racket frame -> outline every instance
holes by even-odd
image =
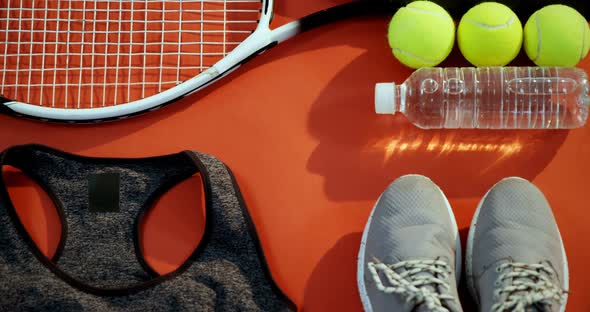
[[[222,59],[206,70],[196,76],[160,93],[138,100],[123,104],[104,107],[75,109],[65,108],[56,108],[34,105],[8,99],[0,96],[0,112],[15,116],[36,119],[43,121],[66,123],[94,123],[118,120],[124,119],[147,112],[154,111],[187,96],[199,91],[234,71],[251,59],[280,43],[293,37],[303,31],[344,18],[369,13],[378,13],[383,10],[389,11],[392,0],[359,0],[321,11],[281,26],[274,30],[270,29],[273,13],[274,0],[261,0],[262,4],[259,23],[253,33]]]

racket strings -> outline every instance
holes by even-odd
[[[0,63],[2,67],[0,93],[4,97],[31,104],[59,108],[93,108],[111,106],[135,101],[167,90],[199,74],[224,57],[251,34],[256,27],[260,16],[261,0],[167,0],[163,1],[145,0],[112,0],[108,1],[62,0],[0,0]]]

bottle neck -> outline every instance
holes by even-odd
[[[394,114],[398,112],[403,113],[405,113],[406,109],[406,93],[407,89],[405,83],[403,83],[399,85],[395,85],[394,108]]]

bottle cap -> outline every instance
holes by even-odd
[[[395,113],[395,83],[378,83],[375,87],[375,110],[377,114],[391,114]]]

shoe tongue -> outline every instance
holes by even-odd
[[[412,312],[432,312],[432,308],[431,310],[426,303],[422,303],[424,304],[421,304],[412,310]],[[444,305],[444,301],[443,303],[443,307],[449,311],[452,312],[460,312],[461,310],[456,307],[458,306],[454,305]]]
[[[429,272],[421,272],[414,275],[414,279],[432,279],[436,278],[436,276]],[[425,289],[432,293],[438,293],[437,289],[438,288],[434,286],[436,285],[432,283],[430,284],[426,284],[418,286],[417,287],[421,289]]]
[[[424,279],[432,279],[436,277],[433,273],[426,271],[422,271],[420,272],[407,277],[408,282],[411,282],[415,280]],[[426,284],[415,286],[417,287],[415,288],[428,290],[431,293],[438,293],[436,287],[432,283],[430,284]],[[406,269],[402,269],[399,273],[403,273]]]
[[[552,310],[550,307],[546,306],[539,306],[535,305],[533,306],[532,306],[525,308],[525,312],[552,312]]]
[[[429,291],[431,293],[439,295],[443,293],[443,286],[435,286],[435,284],[424,284],[426,285],[415,286],[420,289]],[[427,271],[423,271],[411,276],[415,279],[428,278],[436,278],[435,275]],[[432,308],[431,310],[426,303],[422,303],[413,310],[417,312],[432,312]],[[456,309],[450,309],[446,307],[445,302],[447,300],[441,300],[441,302],[445,308],[449,309],[449,311],[454,312]]]
[[[411,312],[432,312],[432,309],[428,308],[427,304],[422,304],[420,305],[415,309]]]
[[[525,308],[524,311],[527,312],[553,312],[553,310],[550,306],[542,304],[538,303],[540,304],[534,304]],[[518,281],[524,283],[528,283],[535,284],[536,282],[533,278],[529,277],[518,277],[513,279],[514,282]],[[526,296],[531,292],[525,291],[517,291],[519,292],[514,292],[513,295],[522,296]],[[559,307],[559,304],[555,305]]]
[[[551,305],[547,305],[541,304],[531,306],[533,307],[528,307],[527,310],[525,309],[526,312],[557,312],[561,311],[561,305],[560,303],[555,301],[551,301],[552,303]]]

